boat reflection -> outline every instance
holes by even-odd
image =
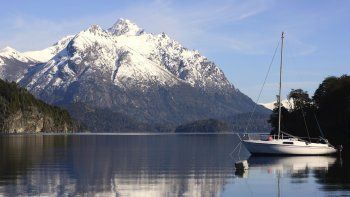
[[[273,174],[286,174],[292,177],[301,177],[299,178],[306,177],[304,175],[308,174],[310,170],[324,171],[324,172],[328,171],[328,168],[332,166],[336,163],[337,159],[336,157],[328,156],[283,156],[278,157],[276,156],[265,157],[261,156],[251,156],[248,160],[249,166],[249,170],[241,171],[236,171],[235,173],[236,177],[241,178],[249,178],[249,171],[259,171],[264,173]]]
[[[269,172],[278,171],[291,172],[298,172],[302,170],[326,170],[336,162],[337,158],[332,156],[298,156],[276,157],[267,157],[257,156],[253,156],[248,159],[249,164],[251,168],[258,168],[265,169]]]
[[[307,193],[311,194],[316,191],[310,188],[315,188],[315,182],[320,184],[320,180],[327,175],[329,169],[336,165],[338,160],[337,157],[327,156],[289,156],[279,157],[273,156],[269,157],[257,156],[248,157],[249,169],[245,171],[236,171],[235,175],[238,178],[248,179],[245,181],[251,182],[249,187],[253,188],[254,187],[256,191],[252,194],[257,195],[271,195],[272,192],[277,196],[288,196],[293,193],[296,194],[300,191],[303,195]],[[301,184],[309,187],[308,190],[296,191],[293,190],[294,185],[301,185],[298,187],[302,187]],[[270,192],[264,193],[265,192],[261,185],[266,185]],[[260,180],[259,182],[255,182],[255,180]]]

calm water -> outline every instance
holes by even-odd
[[[235,158],[230,157],[230,153],[238,140],[232,135],[68,135],[19,135],[17,136],[0,136],[0,196],[7,196],[21,195],[26,196],[49,196],[71,196],[75,195],[86,196],[229,196],[282,196],[350,196],[350,164],[348,159],[339,159],[335,157],[250,157],[246,150],[242,149],[239,156],[242,160],[247,158],[251,168],[245,173],[235,172],[234,165]]]

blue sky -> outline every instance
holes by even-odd
[[[302,88],[312,94],[319,84],[326,76],[335,75],[350,74],[349,56],[350,36],[350,1],[342,0],[333,1],[323,0],[278,0],[254,0],[192,1],[168,0],[118,1],[104,0],[100,1],[72,0],[49,1],[45,0],[14,0],[8,1],[0,0],[0,48],[10,46],[20,51],[43,49],[57,41],[65,35],[75,34],[93,24],[97,24],[104,28],[108,28],[119,18],[128,18],[148,32],[157,33],[164,32],[190,49],[196,49],[213,61],[222,69],[230,81],[243,92],[255,100],[257,96],[282,30],[286,32],[285,68],[284,73],[284,96],[293,88]],[[269,102],[275,99],[277,92],[278,68],[278,60],[274,63],[260,102]]]

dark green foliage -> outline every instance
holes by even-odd
[[[212,119],[208,119],[206,120],[202,120],[196,121],[186,124],[179,126],[176,128],[175,132],[182,133],[209,133],[224,132],[228,132],[232,131],[232,130],[228,124],[224,122],[218,120]]]
[[[318,127],[317,123],[317,119],[326,138],[329,139],[332,144],[337,145],[342,144],[346,148],[350,148],[350,76],[346,75],[339,77],[328,77],[320,84],[311,100],[307,93],[301,90],[292,90],[288,97],[289,98],[293,98],[294,107],[289,110],[282,108],[282,121],[281,128],[282,130],[297,136],[308,137],[307,132],[308,130],[311,138],[318,137],[322,135]],[[269,121],[273,128],[272,133],[277,134],[278,119],[277,121],[278,113],[278,109],[275,107]],[[305,118],[306,125],[305,126],[304,119]]]
[[[349,147],[350,143],[350,76],[344,75],[338,78],[336,77],[328,77],[320,84],[318,89],[316,90],[313,98],[318,114],[322,128],[325,130],[327,138],[334,141],[338,144],[342,144]]]
[[[6,121],[12,121],[7,119],[12,115],[16,113],[27,114],[35,116],[38,116],[38,120],[41,116],[45,120],[49,118],[52,120],[50,123],[44,124],[44,129],[49,129],[44,131],[61,131],[65,127],[62,125],[66,125],[68,129],[76,130],[79,127],[74,123],[69,114],[68,111],[60,109],[59,107],[49,105],[42,101],[37,99],[25,89],[20,87],[17,83],[13,82],[9,83],[4,81],[0,79],[0,128],[1,128],[0,132],[6,132],[12,128],[7,128]],[[38,114],[34,113],[38,111]],[[24,119],[28,117],[22,117]]]
[[[287,97],[292,103],[292,107],[290,107],[294,110],[300,110],[304,108],[309,108],[311,105],[311,100],[308,93],[307,92],[302,90],[303,89],[292,89],[290,93],[289,93]]]

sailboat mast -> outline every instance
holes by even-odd
[[[280,139],[281,127],[281,97],[282,78],[282,74],[283,58],[283,52],[284,38],[284,34],[286,33],[282,32],[281,39],[281,46],[280,63],[280,71],[279,88],[279,92],[278,101],[279,105],[278,108],[279,106],[278,121],[278,139]]]

